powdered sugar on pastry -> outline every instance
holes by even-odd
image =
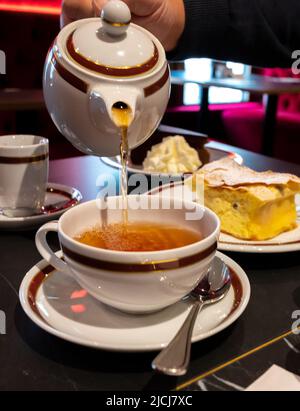
[[[270,171],[260,172],[255,171],[247,167],[238,165],[233,159],[225,158],[220,160],[210,163],[202,167],[199,173],[204,173],[205,182],[212,187],[229,186],[230,187],[245,185],[261,184],[270,185],[285,185],[291,183],[300,184],[300,178],[294,175],[285,173],[278,173]]]

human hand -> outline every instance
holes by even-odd
[[[167,52],[170,51],[176,47],[177,43],[183,32],[185,24],[185,10],[183,0],[123,0],[130,8],[132,15],[132,21],[148,30],[160,40]],[[62,6],[61,25],[63,26],[78,19],[99,15],[100,11],[108,0],[64,0]]]
[[[62,27],[76,20],[95,16],[94,1],[92,0],[62,0],[62,8],[60,20],[61,27]]]

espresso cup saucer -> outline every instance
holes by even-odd
[[[192,302],[188,297],[169,307],[155,313],[144,315],[137,315],[127,314],[107,306],[92,297],[69,276],[54,269],[43,259],[24,276],[19,292],[20,302],[25,312],[34,323],[47,332],[67,341],[90,347],[112,351],[138,352],[158,350],[164,347],[173,337],[183,322],[191,306]],[[232,276],[232,286],[226,297],[221,301],[204,309],[199,315],[195,324],[192,341],[196,342],[207,338],[223,330],[236,321],[246,308],[250,297],[250,285],[246,274],[238,264],[228,257],[217,251],[216,257],[221,259],[229,266]],[[61,252],[57,252],[58,257],[62,256]]]
[[[48,183],[46,196],[45,205],[42,210],[33,215],[23,216],[10,216],[0,213],[0,228],[4,230],[11,230],[15,231],[20,230],[31,230],[50,220],[56,219],[67,210],[76,205],[82,200],[82,195],[76,188],[70,187],[60,184],[52,183]]]

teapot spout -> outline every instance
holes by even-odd
[[[93,99],[93,95],[97,96],[97,100],[103,102],[100,105],[100,109],[103,114],[107,115],[110,119],[117,127],[128,126],[133,122],[136,117],[138,112],[140,111],[142,95],[141,91],[137,88],[132,87],[120,87],[116,86],[110,87],[106,86],[102,86],[97,89],[94,89],[91,94],[91,98]],[[106,113],[104,111],[105,109]]]
[[[113,99],[111,98],[106,102],[107,110],[109,114],[111,119],[117,127],[129,127],[134,120],[135,119],[140,100],[141,93],[137,89],[133,88],[129,88],[127,90],[122,89],[122,93],[117,95]]]

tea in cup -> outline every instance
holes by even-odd
[[[178,199],[168,199],[171,207],[163,209],[161,196],[135,196],[128,197],[128,225],[124,228],[122,208],[115,207],[117,197],[109,197],[105,200],[97,200],[81,204],[69,210],[56,222],[46,223],[36,234],[36,245],[41,255],[58,270],[71,276],[94,297],[105,304],[126,312],[140,314],[152,312],[174,304],[191,291],[205,275],[215,255],[220,228],[219,219],[214,213],[202,205]],[[58,233],[64,260],[58,258],[48,245],[46,236],[51,230]],[[157,200],[158,208],[131,208],[131,204],[138,201],[142,197]],[[187,212],[194,208],[201,217],[197,220],[186,219]],[[106,208],[102,205],[106,200]]]
[[[95,247],[110,250],[128,252],[146,252],[167,250],[182,247],[196,242],[201,240],[202,236],[201,232],[173,224],[149,222],[121,222],[109,224],[104,226],[96,226],[78,235],[74,239],[84,244]]]
[[[45,201],[46,190],[47,188],[49,155],[48,140],[45,138],[32,135],[8,135],[0,137],[0,208],[5,215],[9,217],[16,217],[32,215],[40,211]]]

